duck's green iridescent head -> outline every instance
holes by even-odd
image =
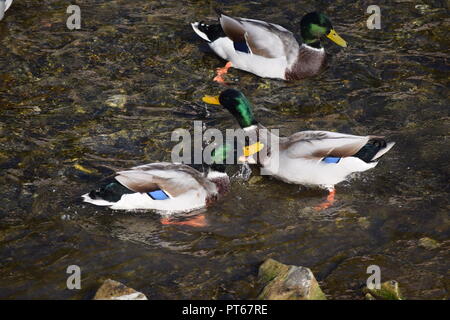
[[[244,128],[257,124],[252,111],[252,107],[250,103],[243,93],[237,90],[233,89],[228,89],[223,91],[218,98],[219,103],[231,113],[236,119],[241,127]]]
[[[227,158],[230,157],[234,156],[234,151],[231,145],[227,144],[223,144],[212,151],[211,156],[211,165],[209,165],[210,169],[214,171],[223,172],[225,172],[226,168],[226,166]]]
[[[212,151],[211,156],[211,163],[216,164],[221,164],[226,163],[227,158],[231,155],[232,155],[231,151],[233,150],[234,151],[231,145],[227,144],[223,144]]]
[[[337,44],[343,47],[347,47],[346,41],[341,38],[336,32],[333,27],[329,18],[325,15],[321,13],[316,12],[312,12],[305,15],[302,19],[300,25],[301,33],[304,43],[305,43],[311,46],[320,48],[320,39],[325,36]]]
[[[209,166],[212,170],[221,172],[225,172],[227,160],[231,160],[236,161],[239,163],[247,162],[250,157],[260,151],[264,148],[264,144],[257,141],[256,143],[243,147],[242,152],[242,156],[237,152],[236,148],[229,144],[224,144],[217,147],[212,151],[211,156],[211,165]]]

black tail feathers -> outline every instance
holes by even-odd
[[[223,37],[227,37],[226,36],[220,24],[208,25],[201,21],[198,25],[197,27],[199,31],[203,32],[208,38],[211,42],[213,42],[219,38]]]
[[[373,161],[377,161],[382,157],[379,157],[376,159],[373,158],[379,153],[379,151],[387,147],[387,143],[385,139],[381,138],[371,138],[368,143],[359,150],[353,157],[356,157],[368,163]]]
[[[107,182],[97,190],[93,190],[89,193],[89,197],[94,200],[99,199],[105,200],[111,202],[118,202],[124,194],[130,194],[135,192],[128,189],[122,185],[117,181],[115,179],[111,179],[111,180]]]

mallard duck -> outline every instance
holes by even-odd
[[[300,46],[292,32],[279,25],[257,20],[231,17],[219,12],[219,24],[209,25],[202,22],[191,23],[193,29],[200,37],[208,42],[210,48],[223,59],[229,61],[224,68],[219,68],[215,81],[224,82],[222,76],[232,67],[252,73],[261,77],[288,80],[297,80],[318,75],[326,66],[326,55],[324,49],[321,45],[320,39],[325,36],[341,46],[346,47],[346,42],[336,33],[328,17],[321,13],[315,12],[308,13],[301,19],[300,30],[303,41]]]
[[[4,15],[4,13],[8,10],[11,5],[13,1],[14,0],[0,0],[0,22],[3,19]]]
[[[225,165],[219,163],[224,163],[229,155],[229,146],[225,145],[215,149],[211,159],[212,165],[203,164],[204,172],[199,171],[188,165],[163,162],[143,165],[119,172],[113,177],[108,179],[98,188],[82,196],[84,201],[98,206],[106,206],[116,210],[154,210],[167,215],[180,212],[188,212],[211,205],[229,190],[230,180],[225,171]],[[250,156],[249,148],[253,150],[252,146],[245,147],[244,156]]]
[[[394,146],[395,142],[387,142],[382,136],[361,136],[325,131],[304,131],[295,133],[288,137],[279,137],[269,132],[263,132],[264,127],[257,122],[252,112],[251,104],[239,90],[229,89],[222,92],[219,97],[203,97],[204,101],[211,104],[220,104],[230,112],[249,136],[258,137],[256,143],[262,142],[265,146],[258,154],[257,163],[264,169],[265,173],[288,183],[322,187],[330,191],[326,202],[320,208],[328,208],[334,202],[335,185],[343,181],[352,173],[365,171],[374,168],[382,157]]]
[[[230,181],[228,175],[223,172],[212,170],[204,174],[187,165],[163,162],[143,165],[119,172],[113,178],[97,189],[82,196],[85,202],[100,206],[108,206],[112,209],[123,210],[150,209],[167,212],[186,212],[203,207],[215,201],[221,195],[228,191]]]

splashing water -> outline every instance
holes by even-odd
[[[243,163],[245,164],[239,165],[239,170],[231,177],[237,180],[248,181],[250,178],[252,174],[252,170],[249,165],[248,163]]]

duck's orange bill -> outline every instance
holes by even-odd
[[[202,98],[202,100],[203,102],[214,105],[220,105],[219,96],[211,96],[207,95]]]
[[[256,143],[249,146],[244,147],[243,150],[243,155],[246,157],[250,157],[250,156],[259,152],[264,148],[264,144],[259,142],[256,142]]]

